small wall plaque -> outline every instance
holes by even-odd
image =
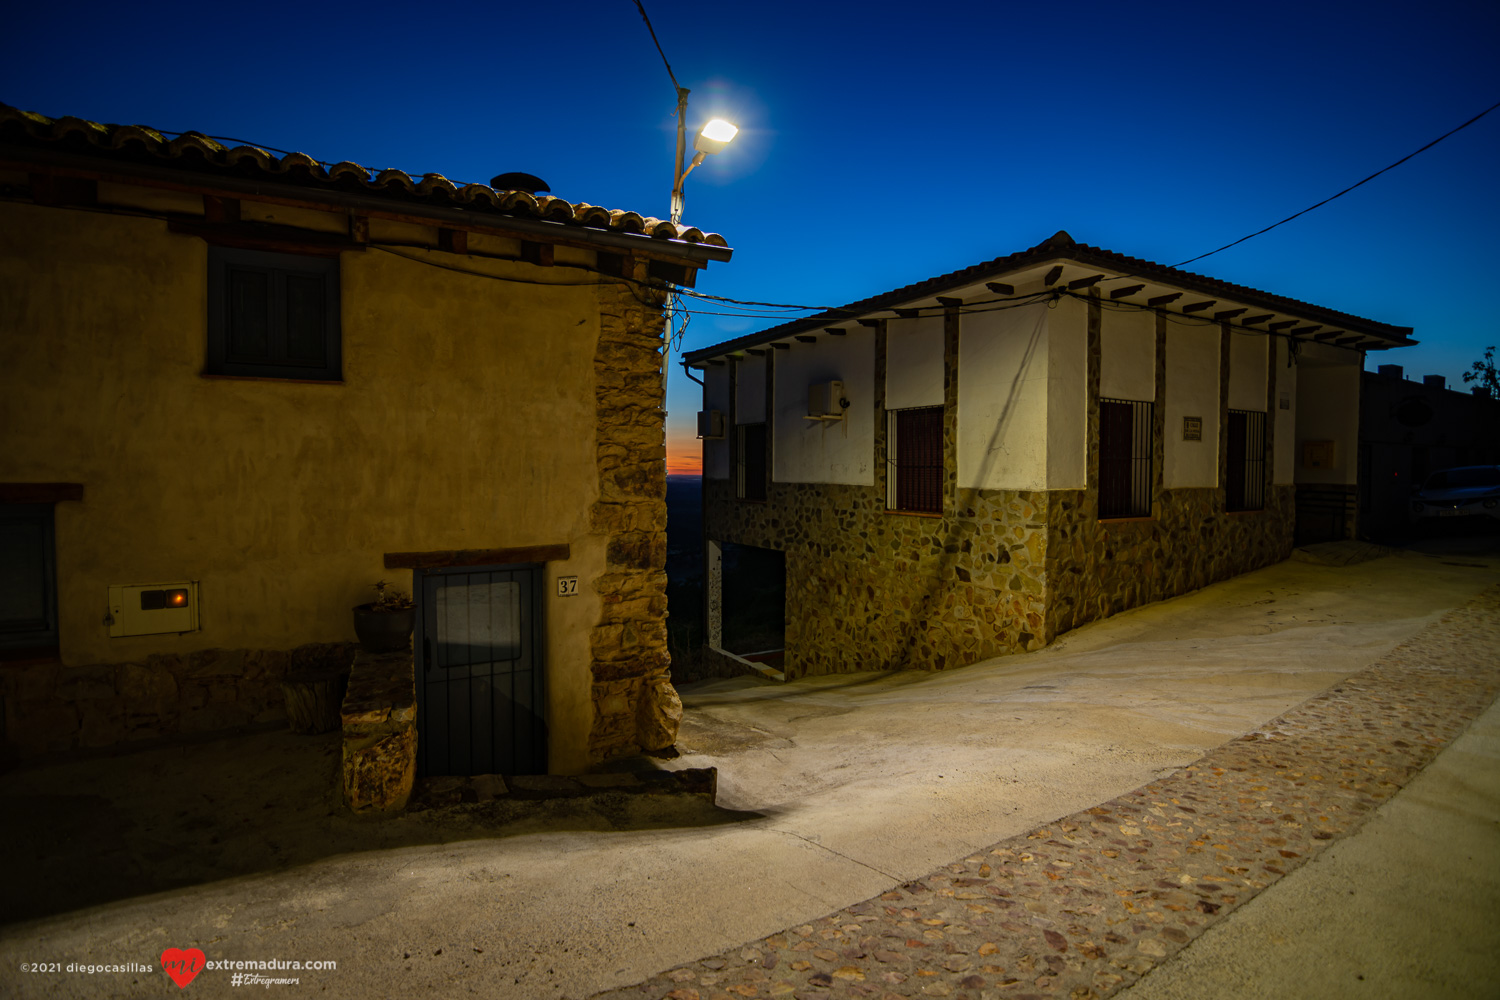
[[[576,596],[578,589],[578,578],[575,576],[559,577],[557,580],[557,596],[562,597],[567,597]]]
[[[1195,416],[1184,416],[1183,421],[1183,441],[1202,441],[1202,418]]]

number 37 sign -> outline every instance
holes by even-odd
[[[557,578],[557,596],[562,597],[567,597],[576,596],[578,592],[578,578],[575,576]]]

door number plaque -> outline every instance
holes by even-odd
[[[578,592],[578,578],[575,576],[559,577],[557,580],[557,596],[562,597],[567,597],[576,596]]]

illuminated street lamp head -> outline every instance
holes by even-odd
[[[736,126],[724,120],[715,118],[709,121],[699,132],[694,141],[694,149],[702,154],[714,154],[723,150],[728,143],[734,139],[738,131]]]

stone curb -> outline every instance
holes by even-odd
[[[688,795],[706,796],[710,804],[715,801],[717,786],[717,767],[635,772],[609,772],[571,776],[551,775],[484,775],[465,778],[445,777],[422,779],[413,794],[408,812],[419,812],[462,804],[495,801],[521,802],[566,799],[585,799],[607,794],[643,795],[647,796]]]
[[[594,994],[596,1000],[701,1000],[949,997],[953,1000],[1100,1000],[1131,984],[1264,889],[1355,830],[1462,732],[1500,694],[1500,588],[1493,588],[1402,644],[1371,666],[1184,768],[1100,805],[992,846],[882,894],[802,925],[655,975],[644,983]]]

